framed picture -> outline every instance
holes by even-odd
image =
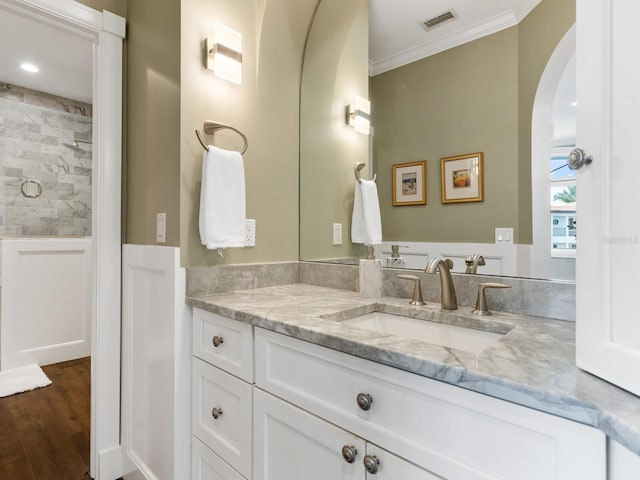
[[[451,157],[446,157],[441,159],[441,191],[443,204],[450,203],[479,202],[484,201],[483,178],[483,152],[469,154]]]
[[[393,192],[392,197],[394,206],[416,205],[423,205],[427,204],[426,185],[426,161],[398,164],[392,166],[392,188]]]

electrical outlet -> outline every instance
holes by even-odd
[[[495,244],[513,244],[514,231],[513,228],[495,228]]]
[[[256,244],[256,219],[245,219],[245,247],[254,247]]]
[[[157,213],[156,234],[156,243],[166,243],[166,213]]]
[[[333,245],[342,245],[342,224],[340,223],[335,223],[332,225],[333,239]]]

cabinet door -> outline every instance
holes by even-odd
[[[387,451],[375,445],[367,443],[367,458],[363,460],[367,474],[367,480],[447,480],[442,477],[434,474]],[[377,470],[375,473],[371,473],[367,466],[374,459]]]
[[[192,480],[244,480],[244,478],[204,444],[195,436],[192,439]]]
[[[254,480],[364,480],[365,472],[362,462],[365,452],[365,444],[363,440],[285,402],[258,389],[254,389]],[[344,447],[352,448],[355,455],[352,464],[344,460],[342,451]]]
[[[640,270],[640,215],[636,212],[640,201],[640,188],[633,183],[638,177],[637,149],[635,143],[640,127],[640,63],[632,46],[640,43],[640,31],[637,27],[637,19],[640,14],[640,3],[635,0],[577,0],[577,145],[594,157],[593,163],[577,171],[577,191],[579,196],[577,222],[577,363],[582,368],[636,394],[640,394],[640,324],[638,317],[637,275]]]

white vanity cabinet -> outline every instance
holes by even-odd
[[[604,434],[596,429],[449,385],[265,330],[255,329],[256,385],[257,386],[368,442],[403,458],[424,470],[422,478],[443,478],[452,480],[499,479],[538,480],[604,480],[606,476],[606,447]],[[265,438],[271,439],[272,423],[276,421],[278,430],[293,435],[300,424],[293,415],[277,415],[277,410],[261,407],[257,392],[254,414],[254,480],[277,480],[259,468],[267,462],[272,469],[279,456],[270,457],[272,451],[263,444]],[[333,457],[339,461],[340,451],[346,439],[333,443]],[[380,460],[380,470],[395,478],[391,468]],[[303,448],[306,456],[313,457],[311,442]],[[311,438],[317,441],[318,436],[311,434]]]
[[[192,478],[199,480],[238,480],[251,478],[252,460],[253,326],[198,309],[194,309],[193,348],[194,353],[192,379]]]
[[[199,480],[436,480],[489,480],[496,479],[539,480],[606,480],[606,438],[599,430],[440,382],[196,309],[194,313],[193,418],[192,478]]]

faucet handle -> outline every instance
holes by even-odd
[[[405,274],[396,275],[398,278],[406,280],[414,280],[414,286],[413,297],[410,303],[412,305],[425,305],[422,295],[420,278],[414,275]]]
[[[488,304],[486,298],[485,290],[489,288],[511,288],[511,286],[509,285],[498,283],[489,282],[487,283],[479,283],[477,298],[475,308],[471,313],[482,316],[487,316],[492,315],[488,308]]]

